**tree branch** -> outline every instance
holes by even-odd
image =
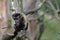
[[[53,10],[55,14],[55,18],[60,22],[60,19],[59,19],[57,11],[53,4],[52,4],[50,0],[47,0],[47,2],[50,6],[52,10]]]
[[[22,12],[27,14],[32,13],[40,9],[43,4],[44,4],[45,0],[37,6],[38,7],[31,10],[25,11]]]
[[[50,0],[45,1],[48,3],[53,11],[56,11],[56,9],[53,4],[52,4]]]
[[[59,5],[57,0],[55,0],[56,4],[57,10],[59,10]]]

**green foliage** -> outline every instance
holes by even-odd
[[[7,22],[8,27],[11,27],[12,21],[11,23],[11,18],[9,17],[7,21]]]
[[[41,11],[45,11],[47,9],[46,4],[43,4],[41,8],[40,9]]]
[[[60,40],[59,36],[60,37],[60,34],[59,33],[60,33],[60,23],[55,18],[52,20],[51,21],[48,21],[47,19],[43,19],[45,23],[44,24],[45,29],[43,35],[42,35],[41,40]],[[54,13],[53,10],[50,8],[49,4],[45,3],[42,5],[41,9],[39,11],[43,11],[46,12],[54,16]],[[57,7],[56,7],[56,0],[50,0],[54,6],[57,9]],[[60,0],[58,0],[58,4],[60,4]],[[39,32],[38,35],[39,35]],[[60,5],[59,6],[60,6]]]
[[[49,14],[54,15],[54,12],[53,11],[47,3],[45,2],[42,6],[39,11],[43,11],[48,13]]]
[[[60,30],[60,26],[59,22],[55,19],[49,21],[46,19],[44,19],[44,23],[45,21],[44,25],[45,29],[43,34],[41,38],[41,40],[60,40],[60,37],[59,39],[60,35],[59,34]]]
[[[50,0],[52,4],[53,4],[56,9],[57,9],[56,4],[56,0]]]

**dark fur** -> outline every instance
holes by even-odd
[[[8,35],[8,34],[5,34],[5,35],[4,34],[2,40],[13,40],[18,35],[18,32],[20,32],[22,30],[26,31],[28,29],[28,22],[27,25],[24,24],[24,21],[25,21],[24,17],[20,13],[16,13],[12,15],[12,17],[14,20],[15,21],[14,28],[15,30],[14,33],[13,33],[14,35]],[[18,22],[16,22],[16,19]],[[19,16],[19,17],[18,17]],[[19,24],[19,25],[18,24]],[[26,27],[25,27],[26,26]]]
[[[14,36],[11,37],[14,38],[17,35],[19,31],[21,31],[21,30],[27,30],[28,27],[25,28],[25,25],[23,21],[24,21],[24,17],[22,17],[22,15],[20,15],[19,13],[16,13],[11,16],[13,17],[14,21],[17,20],[19,21],[19,25],[17,25],[17,23],[15,23],[15,32],[14,32]],[[18,19],[18,18],[16,18],[18,16],[23,18],[20,18]],[[27,26],[28,26],[28,23]],[[15,19],[16,18],[16,19]]]

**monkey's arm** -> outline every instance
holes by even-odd
[[[24,29],[25,30],[29,29],[28,28],[28,22],[26,26]]]

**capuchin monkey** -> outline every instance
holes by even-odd
[[[16,13],[12,15],[13,20],[15,21],[14,28],[15,30],[13,34],[15,34],[11,36],[9,35],[5,35],[5,37],[3,36],[2,40],[12,40],[18,35],[18,31],[19,32],[22,30],[26,31],[28,28],[28,23],[24,21],[26,21],[25,16],[24,16],[19,13]]]
[[[28,27],[28,22],[27,25],[25,25],[25,20],[24,17],[20,13],[16,13],[12,15],[12,17],[14,20],[15,21],[15,24],[14,25],[16,26],[14,28],[15,28],[14,36],[11,37],[14,38],[18,34],[18,32],[20,32],[21,30],[27,30]],[[26,26],[26,27],[25,27]]]

